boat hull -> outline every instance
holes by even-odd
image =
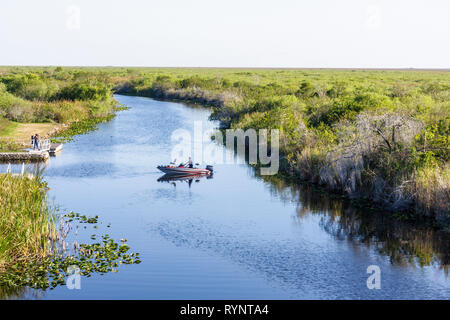
[[[181,167],[161,166],[156,167],[161,171],[167,174],[181,175],[192,174],[210,174],[210,171],[206,169],[196,168]]]

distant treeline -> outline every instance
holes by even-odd
[[[41,108],[54,110],[55,114],[39,116],[43,112],[36,112],[34,120],[49,119],[56,121],[77,116],[77,105],[90,105],[85,110],[96,110],[92,105],[110,102],[110,89],[117,93],[196,102],[214,107],[212,118],[220,120],[225,127],[246,129],[253,128],[279,129],[281,133],[280,143],[284,166],[283,173],[292,177],[316,183],[336,192],[342,192],[352,198],[365,199],[393,211],[396,215],[410,218],[429,217],[443,225],[450,225],[450,168],[449,164],[450,102],[450,73],[446,71],[344,70],[209,69],[139,68],[3,68],[0,80],[4,87],[0,91],[0,115],[17,122],[21,112],[13,111],[14,99],[32,104],[34,110]],[[50,108],[56,104],[65,105],[67,107]],[[5,108],[4,100],[12,99]]]

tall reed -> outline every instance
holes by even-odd
[[[0,272],[4,270],[9,266],[21,262],[38,261],[44,257],[51,253],[53,243],[57,238],[56,223],[55,218],[52,213],[46,202],[46,198],[47,184],[42,181],[40,177],[14,176],[10,174],[0,174]]]

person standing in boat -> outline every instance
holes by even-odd
[[[189,168],[193,168],[193,163],[191,158],[190,156],[187,164]]]

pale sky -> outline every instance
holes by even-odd
[[[284,0],[163,0],[159,1],[147,0],[0,0],[0,65],[156,66],[183,67],[277,67],[430,68],[450,68],[450,0]]]

